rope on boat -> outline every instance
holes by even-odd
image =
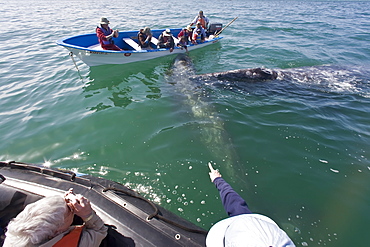
[[[69,54],[78,72],[79,72],[78,66],[77,65],[75,61],[73,56],[73,52],[70,52]]]
[[[82,81],[82,76],[81,75],[78,67],[75,61],[73,56],[73,52],[70,52],[69,55],[71,58],[76,68],[81,79]]]
[[[105,192],[109,190],[112,190],[117,192],[121,192],[127,195],[135,198],[140,199],[148,203],[154,210],[155,211],[146,218],[149,220],[155,218],[159,219],[168,223],[172,225],[180,228],[184,230],[189,232],[202,234],[207,235],[208,232],[204,230],[193,229],[177,223],[171,220],[166,218],[163,216],[159,214],[159,210],[155,204],[154,203],[139,195],[135,195],[133,192],[115,188],[113,187],[108,187],[102,190]]]
[[[73,52],[70,52],[69,54],[78,72],[80,73],[79,69],[75,61],[73,56]]]

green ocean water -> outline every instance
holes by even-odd
[[[197,3],[186,1],[159,3],[154,1],[126,2],[82,1],[0,0],[4,25],[0,51],[0,159],[41,164],[70,169],[110,179],[127,185],[169,210],[207,229],[226,215],[219,200],[217,191],[209,180],[207,163],[211,161],[224,177],[247,201],[252,211],[269,216],[281,226],[298,246],[368,246],[370,221],[370,164],[369,160],[370,126],[369,114],[370,108],[370,1],[204,1]],[[75,57],[79,72],[75,68],[67,50],[54,42],[62,37],[93,32],[99,17],[106,16],[111,22],[111,26],[120,30],[136,30],[147,25],[153,29],[182,27],[188,24],[201,8],[213,22],[227,23],[238,15],[239,19],[224,31],[221,43],[190,53],[195,71],[173,68],[174,56],[135,64],[102,66],[89,68]],[[245,83],[215,81],[189,80],[188,75],[264,66],[284,74],[277,81]]]

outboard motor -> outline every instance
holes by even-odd
[[[207,33],[208,37],[210,35],[214,35],[219,32],[222,28],[222,23],[211,23],[209,26]]]

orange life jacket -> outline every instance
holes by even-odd
[[[54,243],[53,247],[78,247],[78,246],[82,231],[84,227],[84,226],[80,225],[82,226],[75,226],[75,227],[72,231],[67,234],[60,240],[55,244]]]
[[[207,28],[206,25],[205,19],[200,17],[199,16],[197,22],[200,22],[202,27],[205,29]]]

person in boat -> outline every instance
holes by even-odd
[[[92,209],[89,200],[81,195],[75,195],[71,189],[62,196],[59,195],[46,197],[26,206],[24,210],[20,213],[8,224],[7,228],[5,241],[3,246],[8,247],[12,246],[17,247],[29,246],[52,247],[60,247],[67,246],[74,247],[81,246],[98,247],[107,234],[107,228],[101,219]],[[85,223],[80,226],[71,226],[75,214],[80,217]]]
[[[99,24],[96,29],[96,32],[99,42],[104,50],[115,50],[119,51],[123,50],[121,49],[117,46],[114,44],[113,37],[117,38],[119,34],[118,30],[113,30],[109,27],[109,23],[110,23],[108,19],[104,17],[101,17]]]
[[[166,29],[159,37],[158,39],[158,43],[157,47],[160,48],[169,48],[171,53],[173,51],[175,44],[174,39],[171,33],[170,29]]]
[[[197,25],[192,34],[192,43],[195,44],[199,44],[204,42],[205,40],[206,35],[205,31],[202,27],[198,21]]]
[[[201,9],[198,14],[193,20],[190,24],[190,26],[191,26],[199,22],[200,22],[202,26],[206,31],[207,29],[209,24],[209,20],[206,16],[205,17],[203,12]]]
[[[180,47],[184,47],[186,50],[187,52],[187,46],[191,43],[192,37],[192,28],[189,24],[188,26],[180,31],[178,35],[179,42],[178,45]]]
[[[151,29],[148,27],[143,28],[145,29],[140,29],[139,33],[138,34],[138,38],[139,44],[142,49],[151,49],[150,43],[153,36],[152,37]]]
[[[213,169],[212,164],[209,162],[209,175],[211,180],[219,191],[221,200],[225,210],[229,216],[229,218],[220,221],[213,225],[206,237],[206,246],[209,247],[234,246],[242,246],[246,247],[251,246],[263,246],[286,247],[294,247],[295,245],[285,232],[271,219],[266,216],[252,213],[244,199],[237,193],[233,189],[221,176],[218,170]]]

